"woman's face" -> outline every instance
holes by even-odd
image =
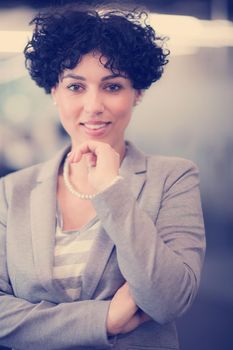
[[[120,153],[124,144],[124,132],[130,120],[133,108],[142,92],[133,88],[129,79],[122,76],[116,76],[110,70],[105,68],[99,61],[99,54],[90,53],[84,56],[78,65],[73,69],[64,71],[60,77],[59,83],[52,90],[52,95],[58,108],[62,125],[71,137],[72,145],[78,145],[89,139],[101,141],[108,143]]]

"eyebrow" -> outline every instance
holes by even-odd
[[[86,81],[85,77],[80,76],[72,73],[69,73],[61,77],[61,81],[65,80],[63,79],[71,78],[77,80],[79,80]],[[119,74],[111,74],[113,75],[109,75],[102,78],[101,81],[104,81],[112,79],[121,77],[122,78],[126,78],[123,75]]]

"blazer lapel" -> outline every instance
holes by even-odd
[[[103,228],[101,228],[97,238],[94,243],[90,252],[89,257],[82,279],[82,290],[81,299],[84,300],[92,299],[92,298],[103,273],[112,251],[114,247],[114,243],[108,236]]]
[[[135,199],[139,199],[139,197],[143,189],[144,184],[146,179],[146,169],[147,171],[146,157],[144,153],[143,153],[139,150],[131,143],[127,141],[126,144],[127,148],[127,152],[120,169],[120,175],[122,175],[128,183],[129,185],[129,189],[131,190],[135,197]]]
[[[31,216],[32,238],[33,250],[36,268],[40,279],[45,288],[49,290],[51,287],[52,276],[53,256],[55,226],[56,200],[54,185],[54,181],[50,179],[40,184],[32,191],[31,196]]]
[[[51,292],[53,291],[55,287],[52,283],[52,274],[54,251],[56,220],[56,198],[57,178],[59,166],[66,151],[66,148],[50,161],[43,164],[38,176],[37,183],[31,194],[31,219],[32,239],[33,253],[38,276],[42,285],[43,285],[45,289]]]

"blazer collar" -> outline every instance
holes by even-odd
[[[32,191],[30,200],[32,240],[33,252],[38,278],[46,290],[49,291],[53,301],[60,302],[64,300],[70,301],[68,297],[52,283],[52,274],[54,254],[55,235],[56,225],[56,209],[57,203],[56,199],[57,183],[57,178],[60,164],[68,151],[70,147],[65,147],[60,151],[50,160],[42,164],[38,172],[36,185]]]
[[[120,172],[123,177],[128,177],[128,175],[133,174],[138,174],[145,173],[146,171],[146,158],[145,154],[138,149],[135,145],[128,141],[126,141],[126,154],[121,165]]]
[[[65,156],[69,151],[70,150],[70,146],[68,145],[63,148],[63,149],[58,152],[57,152],[55,156],[49,160],[43,163],[42,162],[42,166],[38,174],[37,180],[38,182],[42,182],[52,177],[56,179],[56,177],[57,177],[60,165],[63,160]]]

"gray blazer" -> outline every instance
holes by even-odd
[[[146,156],[129,143],[127,154],[121,166],[121,175],[125,178],[94,197],[93,202],[102,225],[101,231],[95,241],[83,276],[81,300],[72,302],[63,290],[53,284],[52,273],[56,215],[56,187],[58,168],[67,150],[62,150],[50,161],[11,174],[0,180],[0,345],[24,350],[105,349],[109,348],[133,350],[146,349],[178,349],[178,344],[174,319],[185,312],[191,305],[196,295],[199,283],[205,248],[204,230],[199,192],[198,172],[196,166],[190,161],[178,158],[155,156]],[[105,325],[110,299],[126,279],[137,305],[154,319],[127,334],[108,338]]]

